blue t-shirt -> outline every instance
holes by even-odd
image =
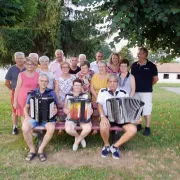
[[[36,96],[38,94],[39,94],[43,97],[53,97],[56,105],[58,104],[58,99],[55,92],[51,89],[46,88],[46,91],[45,89],[44,93],[41,94],[39,88],[36,88],[36,89],[28,93],[28,95],[27,99],[26,104],[30,104],[30,98]]]
[[[15,89],[16,88],[17,80],[19,73],[25,71],[25,69],[24,67],[21,71],[16,65],[14,65],[10,67],[5,77],[5,79],[11,81],[11,89]]]

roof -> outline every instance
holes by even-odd
[[[156,64],[158,71],[158,72],[163,73],[180,73],[180,63],[156,63]]]

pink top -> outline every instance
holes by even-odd
[[[107,72],[110,74],[119,74],[120,72],[120,67],[117,71],[113,71],[113,70],[109,64],[107,67]]]
[[[24,114],[24,107],[26,103],[27,95],[28,92],[38,87],[38,78],[39,76],[37,72],[35,70],[34,75],[35,76],[30,77],[25,74],[25,72],[21,72],[20,74],[22,81],[21,87],[20,87],[17,99],[18,103],[18,106],[16,110],[16,114],[20,116],[23,116]]]
[[[53,72],[54,75],[55,73],[55,79],[60,77],[61,73],[62,75],[62,70],[61,70],[59,62],[58,63],[55,59],[54,61],[50,63],[49,68],[51,72]]]

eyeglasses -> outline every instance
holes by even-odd
[[[34,66],[34,64],[32,64],[26,63],[26,66]]]

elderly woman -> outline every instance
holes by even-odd
[[[13,105],[16,110],[16,115],[21,116],[21,120],[23,123],[24,117],[24,107],[26,103],[27,95],[28,92],[36,88],[37,88],[38,84],[38,79],[39,75],[38,74],[35,70],[36,64],[33,59],[32,59],[28,57],[25,61],[25,66],[26,70],[23,72],[19,73],[19,74],[16,87],[15,90],[14,101],[14,105]]]
[[[48,86],[46,86],[50,89],[54,89],[55,83],[55,74],[54,76],[53,72],[50,71],[48,67],[49,65],[49,58],[46,56],[42,56],[39,58],[40,68],[37,69],[37,73],[38,71],[39,75],[46,74],[48,76],[49,80]]]
[[[105,61],[99,61],[98,64],[99,73],[95,74],[94,75],[92,78],[91,82],[91,86],[92,100],[94,111],[93,115],[92,122],[96,124],[99,124],[99,114],[97,108],[96,99],[97,101],[97,96],[99,92],[100,89],[108,87],[107,86],[107,80],[109,76],[109,74],[107,72],[107,65]],[[94,130],[93,133],[94,134],[95,134],[98,132]]]
[[[133,75],[129,73],[129,61],[126,59],[122,59],[120,65],[120,70],[121,72],[118,77],[119,81],[118,79],[119,88],[126,90],[127,93],[128,91],[129,96],[132,97],[134,96],[135,90],[135,79]]]
[[[60,120],[64,120],[65,118],[65,114],[63,112],[63,108],[66,95],[67,94],[71,92],[72,91],[73,81],[75,78],[75,76],[70,74],[69,75],[70,65],[68,62],[64,61],[63,61],[60,66],[61,66],[62,74],[58,77],[60,78],[56,78],[55,85],[55,91],[58,98],[59,103],[58,110],[58,115],[60,119]]]
[[[87,61],[83,61],[80,66],[81,70],[80,72],[76,74],[76,77],[80,79],[83,83],[83,92],[85,92],[89,94],[90,96],[90,84],[92,77],[94,73],[94,72],[90,70],[90,63]]]
[[[80,54],[78,58],[78,61],[79,67],[80,65],[83,61],[87,61],[86,56],[85,54]]]
[[[109,59],[109,63],[107,67],[107,72],[110,74],[119,74],[120,72],[120,64],[121,60],[119,54],[117,53],[112,53]]]

